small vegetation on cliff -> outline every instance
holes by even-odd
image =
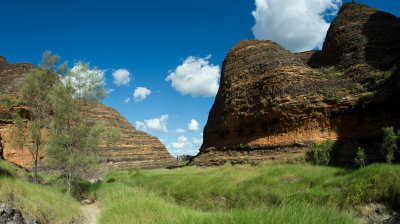
[[[360,147],[358,147],[356,153],[356,157],[354,159],[354,164],[358,167],[363,167],[367,164],[365,163],[366,155],[364,149]]]
[[[383,131],[383,136],[381,150],[382,154],[386,160],[387,163],[391,163],[395,158],[395,152],[397,152],[397,154],[399,150],[399,146],[398,144],[400,137],[400,129],[397,134],[394,132],[394,128],[392,127],[385,127],[381,130]]]
[[[332,155],[335,142],[332,140],[327,140],[320,143],[314,143],[306,153],[306,160],[311,163],[317,165],[327,165],[330,163]]]

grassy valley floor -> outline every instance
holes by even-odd
[[[92,186],[92,192],[96,193],[102,205],[100,223],[357,223],[361,221],[358,215],[368,215],[364,205],[371,203],[382,203],[387,204],[394,208],[400,208],[400,165],[375,164],[357,170],[351,169],[317,166],[305,164],[266,164],[259,166],[241,165],[233,166],[229,165],[209,168],[189,167],[171,170],[144,170],[111,172],[107,177],[105,182],[100,182]]]
[[[293,164],[266,163],[258,166],[244,165],[233,166],[229,164],[219,167],[202,168],[198,167],[187,167],[170,170],[135,170],[111,172],[105,179],[89,186],[89,190],[84,194],[97,198],[96,204],[100,209],[99,223],[233,223],[359,223],[364,221],[361,216],[367,217],[372,211],[366,209],[368,204],[385,204],[392,209],[398,209],[400,205],[400,165],[375,164],[359,169],[351,169],[311,165],[303,163]],[[42,176],[42,184],[31,184],[24,173],[11,164],[0,161],[0,201],[12,204],[23,211],[24,215],[36,219],[42,223],[81,223],[83,217],[78,200],[66,195],[59,176]]]

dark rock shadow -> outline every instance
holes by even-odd
[[[365,59],[367,63],[377,69],[386,70],[390,69],[393,65],[400,62],[400,19],[391,14],[385,12],[379,11],[379,12],[372,14],[369,18],[367,23],[363,25],[362,31],[363,35],[367,38],[367,44],[365,50]]]
[[[337,155],[333,158],[335,165],[352,165],[352,162],[355,157],[357,148],[361,147],[365,149],[368,163],[384,161],[385,159],[380,150],[382,139],[382,128],[392,126],[396,130],[400,130],[400,69],[397,69],[387,81],[380,86],[371,102],[366,103],[361,99],[353,109],[343,112],[331,118],[331,123],[336,123],[338,138],[335,146]],[[396,156],[398,162],[400,158]]]

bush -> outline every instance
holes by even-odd
[[[381,130],[383,130],[383,137],[381,149],[382,154],[385,158],[387,163],[391,163],[394,159],[394,150],[395,152],[398,148],[397,144],[398,138],[398,137],[395,133],[393,127],[385,127]]]
[[[360,167],[360,168],[365,166],[365,161],[366,155],[363,148],[359,147],[357,149],[356,156],[354,160],[354,164],[359,167]]]
[[[327,140],[320,143],[316,143],[312,145],[310,149],[306,152],[306,161],[313,163],[311,164],[320,165],[327,165],[330,163],[331,159],[331,155],[333,151],[334,143],[336,143],[332,140]]]
[[[73,185],[72,190],[72,195],[76,198],[81,201],[82,200],[89,198],[89,191],[91,184],[92,183],[88,180],[86,179],[82,179]]]

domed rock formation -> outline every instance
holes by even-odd
[[[370,67],[383,70],[389,69],[392,65],[400,60],[400,30],[400,20],[393,15],[359,3],[345,3],[341,8],[338,15],[333,21],[327,33],[326,39],[324,43],[322,52],[324,65],[333,65],[340,69],[348,69],[353,66]]]
[[[144,168],[164,168],[176,165],[176,161],[169,153],[161,142],[157,138],[146,133],[138,130],[113,108],[98,103],[92,108],[86,110],[87,116],[106,125],[106,129],[113,129],[117,128],[121,130],[121,141],[110,146],[104,144],[100,145],[100,153],[103,160],[104,160],[115,169]],[[13,98],[17,97],[19,85],[24,81],[24,74],[30,69],[36,67],[28,63],[19,63],[11,64],[6,61],[5,58],[0,56],[0,92],[8,94]],[[0,114],[0,133],[4,147],[4,154],[5,159],[30,169],[32,162],[30,153],[27,148],[29,143],[25,144],[23,152],[13,147],[10,143],[10,131],[15,124],[11,117],[6,114]],[[43,150],[39,169],[43,171],[55,171],[46,162],[45,152]],[[26,112],[25,117],[29,119],[28,111],[21,108],[22,113]],[[25,120],[24,132],[28,134],[28,129],[26,125],[27,120]],[[12,105],[15,107],[21,107],[18,105]]]
[[[400,126],[399,103],[392,100],[398,99],[396,87],[389,83],[398,83],[396,78],[398,71],[393,73],[392,78],[388,79],[391,71],[379,71],[393,68],[399,57],[397,37],[385,35],[398,33],[399,20],[391,15],[357,3],[345,3],[341,9],[338,17],[333,21],[322,51],[315,51],[293,54],[272,41],[247,40],[238,42],[228,53],[223,63],[219,90],[204,130],[204,141],[199,153],[190,163],[196,165],[219,165],[229,161],[233,163],[250,162],[257,163],[263,160],[289,156],[307,149],[310,144],[329,139],[337,140],[338,152],[336,160],[342,163],[351,163],[358,145],[366,148],[370,161],[381,158],[377,149],[383,126]],[[389,61],[384,57],[376,57],[368,52],[390,55]],[[389,30],[370,30],[376,26],[383,26]],[[381,19],[374,19],[376,15]]]

